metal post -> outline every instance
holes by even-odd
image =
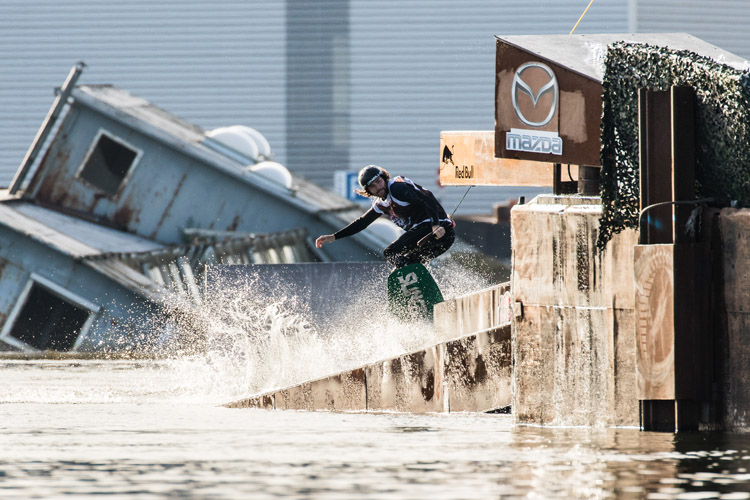
[[[25,178],[44,144],[76,83],[85,66],[84,61],[79,61],[71,69],[52,106],[24,158],[19,169],[14,178],[9,189],[9,194],[16,194],[21,187]]]

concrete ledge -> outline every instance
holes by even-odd
[[[452,299],[436,305],[434,309],[434,326],[439,339],[453,339],[461,336],[494,328],[511,321],[511,305],[510,282],[507,282]]]
[[[371,364],[364,367],[223,405],[232,408],[249,408],[348,411],[393,411],[418,413],[459,411],[481,412],[509,406],[511,401],[510,323],[492,329],[468,335],[418,351]]]

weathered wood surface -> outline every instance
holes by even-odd
[[[675,305],[674,270],[674,245],[662,244],[660,245],[639,245],[635,247],[634,258],[636,314],[637,364],[638,398],[642,400],[675,400],[674,309]]]
[[[721,210],[719,215],[720,239],[723,251],[716,261],[720,278],[716,303],[717,312],[714,324],[717,350],[716,359],[719,364],[716,371],[718,377],[717,386],[720,390],[719,397],[721,401],[720,422],[722,427],[729,430],[750,431],[750,232],[750,209],[738,209],[726,208]]]
[[[684,400],[707,401],[711,375],[709,311],[710,265],[707,243],[684,244],[637,245],[634,250],[634,270],[635,274],[638,398],[642,400]]]

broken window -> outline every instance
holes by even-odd
[[[110,195],[115,195],[128,172],[135,163],[140,154],[138,151],[109,135],[100,131],[93,147],[89,152],[79,173],[79,177]]]
[[[80,339],[87,331],[98,307],[41,277],[33,275],[20,297],[18,303],[9,317],[5,328],[0,336],[4,342],[24,350],[30,348],[42,350],[68,351],[75,348]]]

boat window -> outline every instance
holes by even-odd
[[[1,340],[22,350],[43,350],[66,351],[76,348],[88,330],[95,317],[98,307],[64,289],[44,278],[32,275],[8,319],[0,337]]]
[[[78,174],[79,177],[110,195],[116,195],[126,176],[140,156],[140,151],[128,145],[123,141],[105,132],[100,130],[84,161],[83,165]]]

